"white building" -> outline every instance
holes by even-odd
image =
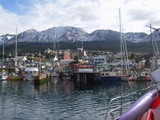
[[[96,56],[98,57],[93,57],[93,64],[101,64],[106,62],[106,56]]]

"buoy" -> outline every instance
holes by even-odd
[[[150,76],[146,75],[146,79],[149,79],[149,77]]]
[[[8,76],[8,79],[12,78],[10,77],[12,76]]]

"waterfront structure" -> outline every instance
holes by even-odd
[[[71,64],[73,65],[68,65],[68,66],[70,70],[71,72],[72,70],[73,76],[72,74],[72,78],[75,82],[84,83],[89,83],[100,82],[101,80],[100,73],[95,71],[95,65],[91,64]]]

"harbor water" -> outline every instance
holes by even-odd
[[[114,97],[118,96],[122,94],[126,94],[131,92],[142,88],[146,88],[149,84],[148,82],[130,82],[114,83],[106,84],[108,83],[94,84],[79,84],[72,81],[66,80],[59,80],[54,78],[49,82],[39,86],[35,86],[32,81],[0,81],[0,120],[104,120],[107,110],[110,99]],[[130,97],[128,101],[133,101],[134,97]]]

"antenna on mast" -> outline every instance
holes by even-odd
[[[146,25],[148,27],[155,30],[156,32],[160,33],[160,28],[155,28],[151,26],[151,23],[150,26]]]

